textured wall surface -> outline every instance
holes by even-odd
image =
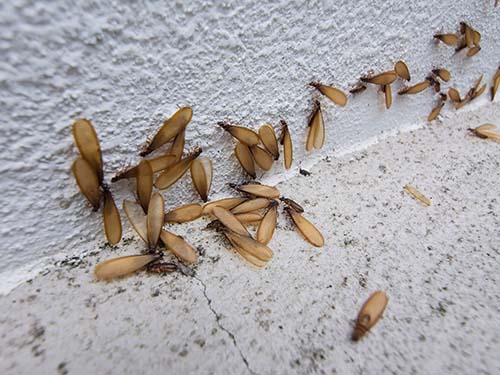
[[[1,116],[0,163],[2,261],[0,267],[3,281],[25,271],[27,266],[61,252],[67,254],[91,249],[104,242],[100,214],[91,212],[78,190],[69,169],[76,153],[69,127],[75,118],[86,117],[93,122],[101,141],[107,178],[127,163],[136,162],[139,147],[178,106],[189,104],[194,108],[194,117],[187,130],[187,147],[200,145],[214,161],[215,176],[213,196],[224,194],[227,182],[245,179],[232,154],[234,143],[230,136],[214,125],[219,119],[230,118],[255,128],[265,122],[276,124],[281,117],[289,122],[294,142],[296,161],[290,175],[295,174],[301,162],[308,163],[395,129],[402,129],[423,121],[437,100],[430,91],[414,97],[397,97],[391,110],[385,111],[382,97],[373,87],[349,101],[347,108],[339,109],[322,99],[327,130],[326,148],[312,155],[306,155],[304,149],[307,117],[314,92],[306,84],[315,78],[347,90],[364,72],[387,70],[400,57],[408,63],[415,81],[423,80],[432,67],[444,66],[453,73],[452,85],[464,92],[482,72],[489,83],[499,61],[500,10],[493,7],[493,1],[376,1],[296,2],[284,0],[269,4],[253,1],[235,3],[195,1],[172,2],[76,1],[37,2],[18,0],[0,2],[0,112]],[[470,60],[449,47],[433,43],[432,35],[438,31],[454,32],[460,21],[466,21],[482,33],[482,51]],[[165,193],[168,207],[197,199],[186,176],[179,185]],[[112,186],[118,201],[131,194],[132,183],[122,182]],[[274,181],[287,178],[280,164],[261,178]]]

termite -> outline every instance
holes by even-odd
[[[386,307],[388,302],[388,298],[386,294],[382,291],[377,291],[372,294],[364,304],[361,309],[358,315],[354,329],[352,335],[352,341],[358,341],[362,337],[378,322],[382,315]]]

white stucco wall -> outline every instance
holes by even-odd
[[[363,143],[392,130],[408,128],[422,123],[437,100],[431,91],[409,97],[394,97],[393,108],[385,110],[382,96],[372,87],[349,101],[348,106],[341,109],[322,99],[327,130],[326,146],[322,151],[307,155],[304,150],[307,122],[313,90],[306,84],[316,78],[346,90],[364,73],[371,69],[377,72],[390,69],[396,60],[403,59],[409,64],[414,82],[422,80],[433,67],[443,66],[453,73],[452,85],[464,93],[482,72],[488,84],[500,60],[500,9],[493,6],[494,1],[401,1],[395,0],[311,2],[278,1],[271,4],[256,1],[215,3],[203,1],[128,3],[121,1],[76,1],[39,2],[9,0],[0,4],[0,111],[1,116],[0,167],[1,250],[0,281],[5,284],[25,274],[28,268],[57,254],[69,254],[93,249],[104,241],[100,214],[92,212],[78,190],[69,170],[76,153],[69,126],[76,117],[86,117],[93,122],[101,141],[107,180],[124,165],[138,161],[138,149],[166,118],[182,105],[192,105],[195,115],[187,130],[187,147],[200,145],[213,160],[215,173],[212,196],[227,194],[226,183],[245,179],[232,153],[234,140],[214,124],[221,119],[231,118],[255,129],[266,121],[276,124],[281,117],[289,123],[294,143],[295,163],[289,174],[297,174],[299,165],[309,165],[320,158]],[[431,37],[436,32],[454,32],[460,21],[466,21],[482,33],[482,52],[470,59],[443,44],[437,45]],[[181,183],[164,193],[169,208],[197,198],[187,175]],[[121,182],[112,186],[118,202],[132,193],[133,183]],[[274,182],[287,177],[280,162],[261,179]],[[484,96],[477,103],[488,105]],[[447,106],[444,115],[453,109]]]

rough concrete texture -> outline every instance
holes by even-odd
[[[443,66],[451,71],[454,79],[442,87],[456,86],[463,94],[481,73],[489,83],[499,60],[500,13],[491,0],[457,1],[402,1],[398,0],[309,2],[282,0],[269,3],[258,1],[223,2],[191,1],[141,2],[115,1],[49,1],[10,0],[0,2],[0,128],[0,185],[1,247],[0,282],[4,291],[26,276],[26,272],[37,262],[43,264],[59,253],[63,256],[93,250],[103,239],[101,216],[89,210],[70,173],[70,166],[76,155],[69,124],[77,117],[87,117],[93,122],[101,140],[107,180],[125,164],[138,162],[138,148],[179,105],[193,105],[194,118],[187,130],[187,148],[199,144],[214,161],[215,175],[212,196],[227,194],[226,183],[245,178],[233,155],[234,140],[213,124],[227,116],[255,129],[265,122],[277,123],[279,118],[287,119],[295,145],[296,166],[286,175],[280,163],[262,177],[283,180],[297,173],[300,162],[311,164],[340,148],[347,148],[385,132],[410,126],[423,121],[438,100],[431,90],[413,97],[395,97],[391,111],[384,110],[383,96],[373,87],[349,101],[348,107],[341,109],[322,99],[327,127],[327,144],[321,152],[306,156],[303,146],[306,134],[306,125],[314,90],[306,85],[316,78],[346,90],[370,69],[378,72],[391,69],[395,61],[402,58],[409,64],[414,82],[422,81],[432,68]],[[482,33],[482,51],[470,59],[446,46],[434,43],[431,36],[436,32],[455,32],[460,21],[466,21]],[[169,207],[197,199],[187,179],[165,194]],[[118,202],[131,195],[132,185],[122,181],[112,187]],[[394,93],[403,83],[397,82],[393,87]]]
[[[498,270],[500,255],[499,144],[470,136],[466,128],[486,122],[500,123],[500,106],[496,104],[457,113],[448,120],[393,137],[361,151],[338,158],[329,156],[310,169],[311,176],[297,176],[277,186],[284,195],[303,203],[306,215],[323,233],[327,244],[321,249],[314,248],[302,239],[282,212],[279,218],[279,226],[270,245],[276,255],[264,270],[256,270],[243,261],[217,234],[203,229],[207,220],[174,226],[176,231],[185,235],[202,253],[194,277],[172,274],[161,276],[142,273],[108,283],[92,280],[92,269],[99,261],[119,255],[139,253],[144,247],[126,224],[126,240],[115,248],[102,247],[85,256],[58,263],[0,300],[0,373],[8,375],[39,373],[72,374],[153,374],[164,373],[203,374],[496,374],[500,373],[500,278]],[[354,319],[364,300],[377,289],[385,290],[391,300],[383,318],[360,343],[349,341]],[[410,182],[433,201],[430,207],[423,206],[402,190]]]

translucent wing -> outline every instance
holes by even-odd
[[[268,206],[272,203],[269,199],[265,198],[258,198],[254,199],[248,200],[242,203],[230,210],[234,215],[238,214],[245,213],[265,208],[270,207]]]
[[[213,171],[212,167],[212,163],[210,159],[205,157],[201,157],[194,160],[191,164],[191,175],[193,184],[198,193],[203,201],[207,201],[210,188],[211,187]]]
[[[224,208],[216,206],[212,210],[212,214],[227,228],[231,231],[240,234],[244,236],[250,236],[249,232],[241,222],[231,212]]]
[[[256,144],[255,146],[250,147],[250,150],[255,161],[258,166],[262,169],[266,171],[270,169],[272,167],[273,161],[273,157],[265,150]]]
[[[178,223],[189,222],[198,219],[202,214],[203,209],[201,205],[197,203],[190,203],[192,204],[187,204],[179,207],[168,212],[165,216],[165,222],[172,223]]]
[[[252,256],[262,261],[267,262],[272,258],[273,254],[272,250],[265,245],[257,241],[250,236],[242,235],[241,234],[229,231],[226,231],[225,234],[230,240],[234,244],[239,248],[243,249],[246,252]]]
[[[267,151],[273,155],[275,161],[279,158],[279,151],[278,144],[275,132],[273,127],[269,124],[265,124],[260,127],[259,132],[259,136],[263,144]]]
[[[282,121],[283,127],[282,141],[280,142],[283,144],[284,156],[284,164],[286,169],[289,169],[291,167],[293,160],[293,147],[290,133],[287,124]]]
[[[158,259],[159,257],[155,255],[133,255],[131,256],[126,256],[107,260],[98,264],[95,268],[94,272],[97,279],[102,280],[110,280],[110,279],[127,275],[137,271],[144,267],[148,264]]]
[[[123,200],[123,209],[130,223],[134,229],[144,242],[148,243],[147,223],[147,219],[145,214],[140,204],[127,200]]]
[[[364,82],[370,83],[378,85],[388,85],[392,83],[396,80],[398,75],[395,71],[387,71],[371,77],[361,77],[360,80]]]
[[[139,201],[145,213],[147,213],[148,208],[153,186],[153,173],[150,165],[147,160],[144,160],[139,163],[137,170],[136,181],[136,186],[137,196]]]
[[[451,79],[451,73],[447,70],[442,68],[440,69],[435,69],[431,71],[444,81],[447,82]]]
[[[235,154],[240,164],[246,172],[248,174],[255,179],[256,177],[255,166],[253,157],[249,147],[239,141],[235,148]]]
[[[383,89],[385,96],[385,100],[386,108],[388,109],[391,107],[392,103],[392,95],[391,86],[389,85],[385,85],[384,84]]]
[[[277,225],[277,210],[278,204],[273,204],[269,209],[260,223],[257,231],[256,238],[260,243],[267,245],[271,240]]]
[[[181,159],[183,154],[185,142],[185,129],[178,134],[176,135],[172,144],[169,151],[169,154],[174,155],[175,159],[175,163],[178,163]]]
[[[179,162],[160,174],[155,182],[155,186],[159,189],[163,190],[171,186],[179,180],[186,172],[190,166],[193,160],[197,158],[201,152],[201,148],[197,148],[195,151],[187,156]]]
[[[416,94],[421,92],[430,87],[432,83],[428,80],[424,81],[416,84],[415,85],[404,88],[397,93],[401,95],[406,94]]]
[[[100,205],[101,192],[99,188],[99,180],[94,167],[84,159],[81,156],[74,161],[71,168],[81,192],[87,199],[93,207],[94,211],[98,209]]]
[[[140,153],[143,156],[150,153],[172,139],[184,130],[189,122],[190,122],[193,114],[192,108],[187,106],[181,108],[176,112],[169,119],[165,121],[160,129],[146,147],[144,152]]]
[[[258,184],[244,184],[237,186],[233,186],[236,190],[258,197],[273,199],[278,199],[280,194],[279,190],[274,187],[266,185]]]
[[[88,120],[84,119],[78,119],[73,123],[72,130],[76,145],[83,159],[85,159],[93,168],[100,182],[102,182],[103,177],[102,162],[102,158],[100,146],[98,138],[94,128]]]
[[[111,193],[109,190],[105,190],[104,195],[103,219],[104,223],[106,236],[108,241],[111,245],[115,245],[121,240],[122,232],[122,228],[120,216],[117,208],[114,201]]]
[[[160,237],[163,242],[167,248],[179,258],[187,263],[191,264],[196,262],[198,258],[198,255],[195,249],[183,238],[163,229],[161,232]]]
[[[312,82],[311,85],[312,86],[319,90],[322,94],[329,98],[332,102],[338,105],[343,107],[346,106],[347,102],[347,96],[344,92],[339,89],[334,87],[321,84],[317,82]]]
[[[310,242],[313,246],[320,247],[324,246],[324,239],[322,235],[316,227],[299,213],[294,210],[289,208],[284,208],[290,216],[292,220],[297,228],[302,234],[308,242]]]
[[[204,215],[211,214],[214,207],[218,206],[230,210],[245,201],[249,199],[248,198],[242,197],[233,197],[231,198],[227,198],[210,202],[206,203],[203,208],[203,213]]]
[[[411,79],[411,77],[409,69],[405,62],[401,60],[400,60],[396,62],[395,67],[395,71],[399,77],[408,81],[412,80]]]
[[[164,209],[164,200],[161,194],[157,192],[154,192],[151,197],[150,201],[146,220],[147,222],[147,232],[148,244],[150,248],[156,248],[159,238],[164,222],[164,218],[165,214]]]
[[[258,144],[260,140],[259,135],[254,131],[248,128],[243,127],[229,124],[226,122],[220,122],[217,124],[223,128],[223,129],[227,131],[235,138],[241,142],[249,146],[250,147]]]
[[[431,205],[431,201],[421,193],[415,188],[412,186],[408,184],[405,186],[405,190],[412,196],[418,200],[422,203],[427,206],[429,206]]]

